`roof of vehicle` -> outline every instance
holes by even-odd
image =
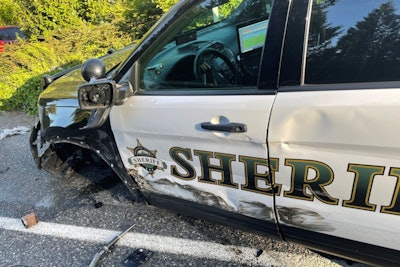
[[[5,26],[0,26],[0,29],[15,28],[20,28],[20,26],[14,26],[16,25],[12,26],[14,25],[9,25]]]

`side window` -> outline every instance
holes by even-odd
[[[225,88],[249,86],[255,86],[257,82],[262,49],[265,42],[269,16],[272,4],[270,0],[206,0],[188,10],[185,14],[181,15],[179,20],[160,37],[152,50],[147,53],[140,61],[141,90],[157,90],[161,89],[176,90],[185,90],[211,88]]]
[[[345,83],[391,81],[399,80],[400,62],[400,0],[354,0],[350,1],[332,0],[314,0],[312,10],[309,31],[305,70],[305,84]]]

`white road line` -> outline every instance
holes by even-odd
[[[198,241],[180,238],[130,232],[125,235],[116,245],[134,248],[143,248],[164,253],[183,255],[199,258],[213,259],[232,262],[245,263],[252,265],[281,265],[275,259],[280,256],[275,253],[272,257],[266,253],[261,254],[258,258],[255,256],[256,252],[255,248],[224,245],[216,243],[203,241]],[[121,232],[95,228],[59,224],[47,222],[40,222],[36,225],[28,229],[24,227],[20,219],[0,217],[0,229],[15,231],[31,234],[90,242],[102,243],[106,244]]]

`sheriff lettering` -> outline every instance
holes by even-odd
[[[206,183],[218,186],[223,186],[261,194],[279,196],[307,201],[313,201],[317,199],[322,202],[329,205],[341,205],[347,208],[360,209],[373,212],[377,211],[377,205],[370,202],[370,196],[372,185],[376,179],[376,176],[384,174],[386,167],[382,166],[367,165],[352,163],[348,163],[347,172],[352,174],[353,180],[351,191],[351,197],[348,199],[341,199],[329,193],[325,188],[334,182],[334,172],[332,168],[325,163],[319,161],[302,159],[285,159],[284,165],[291,168],[291,184],[289,190],[282,190],[282,185],[275,181],[275,175],[279,170],[279,158],[273,158],[269,159],[230,154],[198,150],[193,150],[189,148],[172,147],[169,152],[171,157],[177,165],[172,165],[170,169],[171,175],[177,178],[185,180],[192,180],[196,179],[201,183]],[[400,215],[400,168],[390,167],[388,174],[396,179],[395,188],[388,188],[387,192],[393,192],[390,204],[380,206],[379,212],[389,214]],[[241,162],[244,166],[244,175],[245,179],[244,183],[239,183],[233,178],[232,163],[236,161]],[[198,157],[201,169],[201,173],[196,173],[196,169],[192,163],[194,156]],[[217,172],[221,174],[218,179],[213,179],[212,172]],[[211,164],[210,159],[218,159],[220,164]],[[258,167],[264,167],[263,169],[270,171],[260,172]],[[311,171],[313,178],[309,178]]]
[[[133,157],[129,158],[129,162],[133,165],[138,164],[150,164],[158,166],[162,166],[162,165],[161,161],[155,158],[148,157],[144,156],[139,156],[141,157]]]

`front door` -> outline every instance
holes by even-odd
[[[265,42],[272,4],[270,0],[221,1],[222,5],[218,5],[217,1],[203,1],[192,7],[164,32],[144,55],[135,63],[134,78],[137,93],[122,105],[113,107],[111,113],[111,124],[124,165],[135,178],[144,192],[179,198],[258,219],[274,222],[273,199],[273,189],[268,175],[269,171],[267,158],[266,133],[270,112],[275,96],[275,90],[260,90],[257,85],[262,50]]]

